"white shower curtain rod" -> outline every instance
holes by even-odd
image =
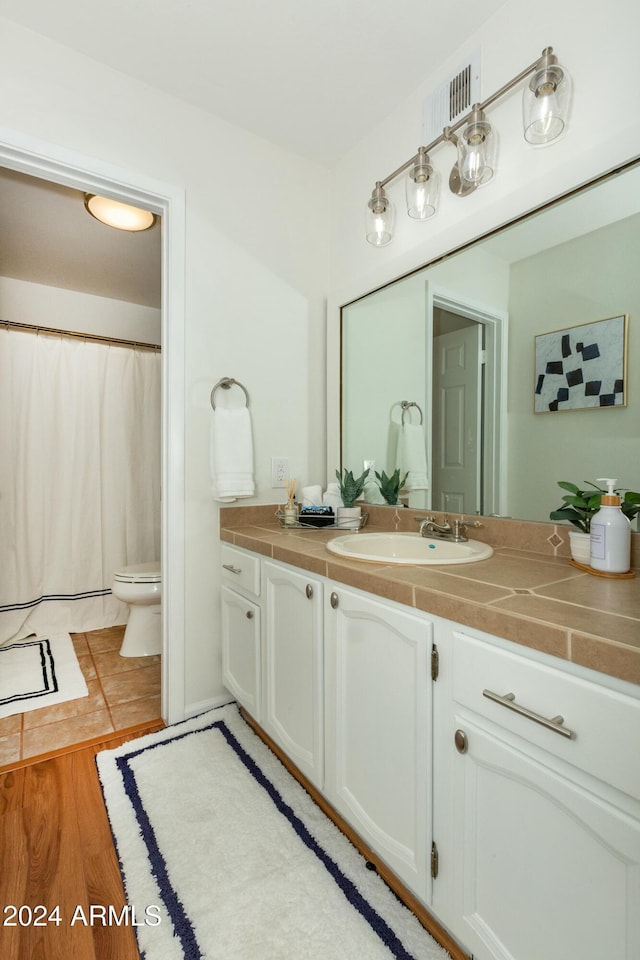
[[[4,320],[0,320],[0,326],[10,329],[16,329],[37,334],[56,335],[88,341],[105,343],[135,348],[146,349],[154,351],[161,351],[161,345],[124,339],[77,332],[61,329]]]

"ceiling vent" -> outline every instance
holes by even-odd
[[[423,102],[423,143],[428,144],[439,137],[445,127],[452,125],[469,111],[473,104],[480,101],[480,50],[471,55],[468,61],[431,93]]]

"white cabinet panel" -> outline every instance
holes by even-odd
[[[610,690],[545,663],[535,662],[523,652],[507,650],[454,630],[453,637],[453,695],[456,702],[552,754],[640,801],[640,701],[617,691]],[[531,719],[487,697],[485,691],[514,697],[513,704],[533,711],[536,716],[550,719],[560,715],[563,719],[562,726],[574,735],[569,739]]]
[[[428,870],[431,830],[431,678],[430,674],[431,626],[425,619],[333,584],[325,611],[327,741],[326,746],[326,788],[330,801],[410,888],[426,901],[429,891]],[[330,596],[337,597],[337,606],[333,607]]]
[[[258,556],[231,546],[227,544],[221,544],[221,568],[222,582],[232,588],[258,597],[260,593],[260,560]]]
[[[260,624],[260,607],[235,591],[222,586],[222,639],[223,681],[226,687],[258,722],[261,718]]]
[[[263,727],[308,778],[320,789],[323,785],[324,763],[323,647],[322,626],[322,581],[270,561],[265,561],[263,566],[265,594],[264,695]]]
[[[455,723],[467,735],[468,751],[456,757],[454,768],[454,819],[456,824],[455,893],[459,911],[455,932],[479,960],[599,960],[605,957],[620,960],[637,960],[640,951],[640,822],[527,755],[526,744],[507,735],[505,740],[465,716],[456,716]]]

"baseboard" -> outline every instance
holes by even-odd
[[[185,720],[192,718],[210,710],[223,706],[234,701],[234,697],[230,694],[222,694],[220,696],[197,702],[189,705],[185,707]]]

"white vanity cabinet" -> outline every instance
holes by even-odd
[[[441,730],[450,739],[451,779],[439,777],[436,788],[447,793],[440,806],[451,808],[452,912],[445,920],[477,960],[552,960],[636,960],[640,955],[640,701],[517,653],[454,630],[452,649],[444,667],[451,666],[451,712]],[[559,731],[571,730],[570,739]]]
[[[261,718],[261,611],[260,604],[260,557],[224,544],[221,549],[222,581],[221,597],[222,615],[222,648],[223,682],[241,705],[259,722]]]
[[[634,960],[640,959],[640,699],[632,688],[512,643],[228,545],[223,545],[223,682],[274,741],[362,839],[475,960]],[[437,646],[439,673],[431,660]]]
[[[263,560],[264,617],[263,672],[263,706],[262,727],[285,752],[307,778],[319,789],[323,788],[324,761],[323,646],[322,621],[323,582],[302,571],[298,572],[277,562]]]
[[[331,803],[411,890],[427,903],[430,895],[431,795],[431,625],[426,617],[331,582],[325,589],[325,703],[326,717],[325,792]]]

